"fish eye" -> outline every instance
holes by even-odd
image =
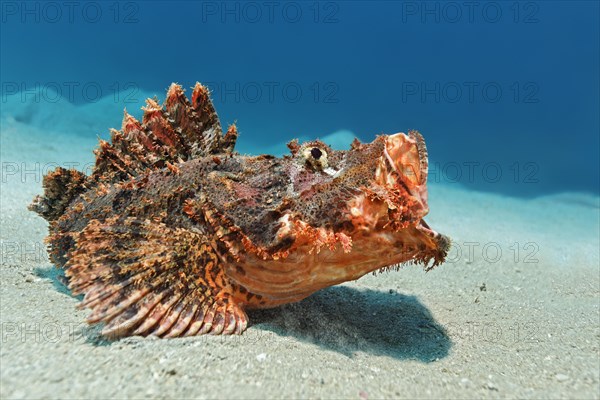
[[[328,155],[327,151],[320,146],[312,144],[314,145],[304,146],[300,153],[300,161],[314,171],[322,171],[328,167]]]
[[[318,148],[317,147],[313,147],[310,152],[313,158],[317,160],[319,160],[322,155],[322,151]]]

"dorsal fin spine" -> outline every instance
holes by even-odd
[[[210,99],[209,89],[198,83],[193,87],[191,101],[187,99],[181,86],[174,83],[168,89],[166,99],[162,106],[154,99],[148,99],[142,109],[144,113],[141,123],[125,111],[121,131],[112,131],[112,143],[101,142],[97,153],[97,160],[94,176],[94,181],[114,182],[134,177],[150,169],[161,168],[168,162],[172,164],[214,154],[229,154],[233,152],[238,134],[234,123],[224,135],[216,112]],[[156,163],[157,159],[165,162]]]

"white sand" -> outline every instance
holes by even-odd
[[[250,313],[252,325],[242,337],[203,337],[169,340],[130,338],[110,343],[99,338],[98,328],[83,324],[87,311],[75,310],[77,302],[57,280],[58,271],[48,262],[42,241],[48,230],[45,221],[25,208],[35,194],[41,193],[41,174],[55,163],[75,162],[80,169],[93,161],[94,135],[85,139],[44,131],[3,116],[1,123],[1,155],[2,159],[0,305],[0,398],[287,398],[599,398],[599,363],[599,197],[571,193],[525,200],[465,191],[458,186],[431,185],[429,225],[453,238],[452,260],[427,274],[415,267],[362,279],[317,293],[303,302],[267,311]],[[498,248],[503,253],[495,260]]]

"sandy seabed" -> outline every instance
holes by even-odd
[[[91,168],[96,139],[48,132],[9,118],[3,118],[1,130],[2,179],[1,204],[0,329],[0,398],[358,398],[600,398],[599,197],[571,192],[525,200],[469,191],[454,185],[430,185],[430,225],[454,239],[449,261],[427,274],[417,267],[405,266],[401,271],[366,276],[357,281],[326,289],[299,303],[265,311],[248,313],[252,324],[244,335],[233,337],[209,336],[168,340],[134,337],[111,342],[99,337],[99,328],[84,324],[88,311],[75,309],[78,302],[59,281],[60,272],[49,263],[42,241],[48,229],[45,221],[25,208],[41,188],[41,175],[59,164]]]

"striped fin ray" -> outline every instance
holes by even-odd
[[[247,316],[231,297],[217,255],[202,235],[182,229],[170,229],[163,224],[137,220],[133,218],[121,219],[114,217],[105,221],[92,220],[76,238],[76,245],[66,266],[66,274],[72,294],[83,294],[84,298],[80,306],[92,309],[88,323],[105,323],[102,334],[111,338],[133,335],[171,337],[205,334],[240,334],[247,328]]]

